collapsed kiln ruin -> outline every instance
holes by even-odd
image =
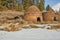
[[[40,11],[37,7],[33,5],[34,6],[29,7],[25,13],[24,19],[29,22],[29,21],[33,22],[37,22],[48,21],[54,21],[55,13],[54,11],[50,10],[42,13],[42,11]]]

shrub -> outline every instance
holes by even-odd
[[[15,10],[18,11],[23,11],[23,5],[21,3],[20,5],[15,7]]]
[[[51,29],[60,29],[60,25],[53,25]]]
[[[1,6],[0,4],[0,11],[7,10],[8,8],[4,6]]]

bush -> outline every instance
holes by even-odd
[[[28,4],[26,4],[24,8],[24,10],[26,10],[31,6]]]
[[[60,25],[54,25],[50,28],[53,29],[60,29]]]
[[[20,5],[15,7],[15,10],[18,11],[23,11],[23,5],[21,3]]]
[[[7,10],[8,8],[4,6],[1,6],[0,4],[0,11]]]

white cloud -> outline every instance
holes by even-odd
[[[55,11],[59,11],[60,5],[60,3],[58,3],[52,7]]]

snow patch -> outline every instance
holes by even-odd
[[[15,32],[10,32],[0,31],[0,40],[60,40],[60,30],[59,32],[54,30],[50,30],[38,28],[38,29],[33,28],[31,29],[25,29]]]

